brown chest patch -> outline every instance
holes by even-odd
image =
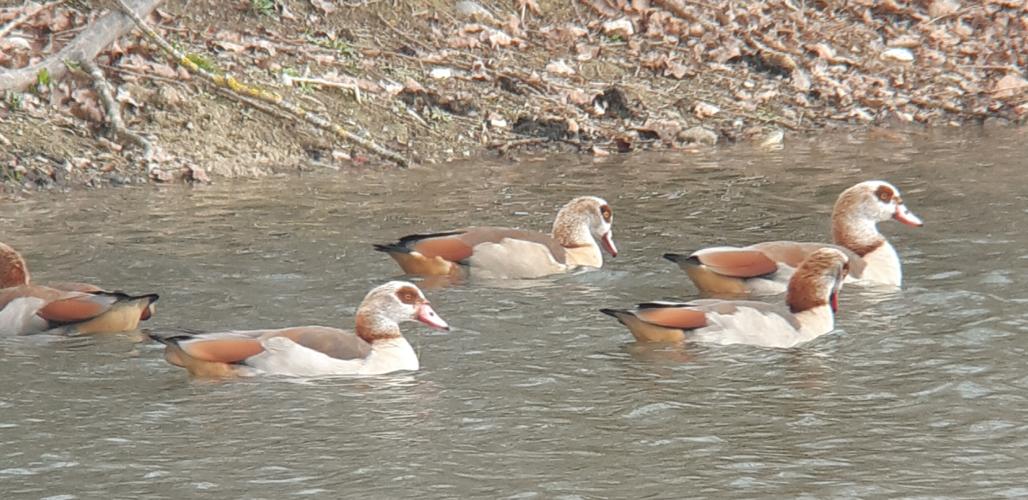
[[[879,238],[867,244],[856,244],[849,241],[844,241],[840,242],[841,245],[852,251],[859,256],[863,257],[880,248],[885,242],[884,238]]]
[[[29,280],[29,275],[26,264],[22,257],[12,248],[0,242],[0,288],[6,288],[28,284]]]

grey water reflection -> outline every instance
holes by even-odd
[[[445,336],[412,326],[405,331],[421,354],[421,372],[373,379],[196,381],[162,361],[159,348],[132,336],[62,339],[44,337],[0,338],[0,491],[4,498],[247,497],[493,498],[844,496],[1025,497],[1028,456],[1025,350],[1028,345],[1025,158],[1028,148],[1024,129],[895,135],[890,142],[849,135],[790,142],[784,151],[766,152],[736,146],[698,154],[635,155],[605,159],[561,157],[432,166],[404,172],[373,170],[331,175],[311,174],[199,187],[144,187],[49,196],[0,207],[0,239],[22,250],[38,279],[75,279],[162,295],[156,317],[146,326],[158,332],[314,324],[349,326],[354,308],[368,288],[398,275],[398,267],[369,246],[414,231],[447,229],[472,223],[547,229],[557,208],[573,196],[592,193],[607,198],[615,209],[615,235],[622,254],[600,271],[518,283],[462,283],[426,289],[435,308],[455,329]],[[927,224],[923,229],[882,225],[904,260],[906,288],[900,292],[851,287],[845,289],[836,332],[794,350],[640,344],[597,309],[651,299],[694,296],[695,291],[678,268],[658,258],[664,252],[766,239],[826,239],[832,201],[843,188],[870,177],[891,180]]]

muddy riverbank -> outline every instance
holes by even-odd
[[[645,149],[699,150],[745,142],[770,148],[787,147],[791,137],[816,135],[839,129],[857,129],[888,137],[925,127],[1015,126],[1028,117],[1028,83],[1020,68],[1028,67],[1028,1],[846,2],[762,1],[742,7],[727,1],[552,2],[518,1],[305,2],[281,1],[214,2],[177,0],[164,2],[148,17],[159,33],[203,67],[277,93],[422,165],[490,154],[516,158],[521,154],[555,151],[604,156]],[[44,189],[156,182],[206,182],[308,169],[394,168],[388,161],[270,108],[242,102],[201,83],[134,30],[97,55],[96,61],[112,87],[126,127],[151,142],[154,154],[145,162],[137,145],[109,133],[109,119],[89,76],[75,69],[59,80],[40,75],[30,86],[5,90],[0,108],[0,170],[8,196]],[[76,3],[49,8],[12,25],[32,8],[19,2],[0,11],[0,26],[12,26],[0,41],[0,80],[57,52],[105,12]]]

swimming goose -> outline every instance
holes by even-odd
[[[187,369],[191,375],[205,377],[248,376],[262,373],[292,376],[355,375],[375,375],[404,370],[414,371],[419,369],[419,361],[413,348],[401,334],[399,324],[408,321],[418,321],[436,329],[449,330],[447,323],[437,315],[419,288],[409,282],[393,281],[377,287],[367,294],[356,313],[355,329],[351,331],[321,326],[313,326],[179,335],[166,337],[151,336],[165,345],[165,359],[172,364]]]
[[[0,242],[0,335],[22,335],[46,332],[72,334],[110,333],[136,330],[140,321],[149,319],[154,311],[154,303],[158,298],[158,294],[130,295],[118,291],[110,292],[89,284],[69,282],[41,286],[32,284],[27,266],[21,255],[10,246]]]
[[[862,182],[845,190],[838,198],[832,213],[832,232],[835,245],[817,243],[782,241],[766,242],[744,247],[715,247],[698,250],[689,255],[672,253],[664,254],[664,258],[678,264],[700,290],[711,293],[751,294],[772,294],[784,291],[792,273],[808,254],[820,248],[833,247],[848,254],[851,269],[850,280],[860,283],[902,286],[902,270],[899,258],[894,248],[877,229],[877,222],[893,219],[910,226],[920,227],[924,223],[906,207],[897,188],[887,182],[874,180]]]
[[[670,302],[655,302],[640,304],[634,309],[604,309],[600,311],[614,317],[628,328],[638,341],[664,342],[691,341],[719,344],[745,344],[768,347],[790,347],[806,342],[831,331],[834,327],[834,314],[838,306],[838,296],[849,268],[846,254],[834,248],[824,248],[812,251],[789,280],[785,308],[761,302],[706,299],[680,303]]]
[[[438,233],[408,235],[394,243],[373,245],[376,250],[388,253],[409,275],[458,275],[466,268],[476,275],[497,278],[531,278],[566,272],[578,266],[601,268],[604,262],[597,240],[611,256],[618,256],[612,237],[612,210],[607,202],[597,197],[585,196],[573,199],[559,210],[550,234],[499,227],[473,227]]]

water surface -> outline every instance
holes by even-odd
[[[296,176],[196,187],[144,187],[50,195],[0,207],[0,239],[23,251],[37,281],[81,279],[131,291],[161,293],[157,316],[145,325],[155,332],[320,324],[348,327],[355,307],[368,289],[400,274],[393,261],[370,246],[411,232],[448,229],[472,223],[548,229],[557,208],[575,195],[603,195],[615,209],[614,236],[622,254],[600,271],[525,282],[467,283],[425,290],[437,310],[455,329],[444,336],[412,324],[404,330],[423,360],[421,372],[365,379],[198,381],[162,361],[160,347],[133,336],[0,338],[0,493],[5,498],[260,498],[364,496],[374,498],[640,498],[798,496],[1028,497],[1026,282],[1027,136],[1023,129],[871,138],[848,136],[790,142],[784,151],[766,152],[739,146],[698,154],[621,156],[604,159],[562,157],[431,166],[405,172],[382,170]],[[795,349],[641,345],[599,309],[655,299],[695,297],[695,290],[677,267],[659,258],[664,252],[775,239],[826,240],[831,206],[839,191],[871,177],[892,181],[927,225],[919,230],[890,222],[881,226],[904,260],[905,290],[894,292],[847,286],[835,332]]]

